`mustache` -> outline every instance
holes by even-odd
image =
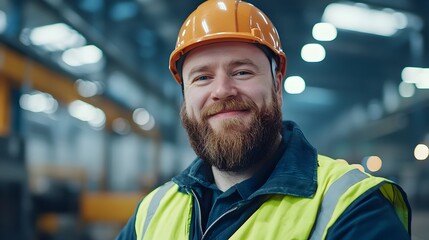
[[[201,119],[206,120],[210,117],[217,114],[222,112],[233,111],[257,111],[258,107],[257,108],[257,104],[250,100],[246,100],[235,98],[231,98],[233,99],[228,99],[221,101],[216,102],[206,107],[201,110]]]

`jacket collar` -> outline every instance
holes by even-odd
[[[315,148],[310,145],[297,125],[291,121],[284,121],[283,126],[282,138],[283,151],[277,164],[265,183],[249,197],[251,198],[261,195],[270,194],[278,194],[295,196],[300,197],[310,197],[314,195],[317,187],[317,153]],[[210,187],[213,183],[213,178],[211,168],[200,159],[197,158],[187,169],[173,179],[184,192],[188,188],[193,188],[201,186]]]

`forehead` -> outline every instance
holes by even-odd
[[[210,44],[196,48],[189,52],[186,57],[183,64],[183,72],[196,65],[201,65],[208,64],[211,62],[225,61],[227,62],[236,59],[250,59],[252,62],[257,63],[261,61],[266,61],[268,64],[268,59],[263,51],[254,44],[249,43],[237,42],[224,42],[220,43],[216,43]]]

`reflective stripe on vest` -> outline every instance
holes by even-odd
[[[153,198],[152,198],[148,208],[145,221],[143,227],[142,233],[142,237],[141,239],[143,240],[148,227],[151,220],[155,214],[156,211],[161,201],[161,200],[167,192],[174,184],[175,183],[171,181],[166,183],[162,186],[159,189],[155,194]]]
[[[355,169],[348,172],[335,181],[329,188],[325,194],[322,201],[315,224],[314,225],[310,240],[315,240],[321,239],[330,220],[337,204],[341,196],[352,186],[368,177],[368,176],[357,169]]]
[[[343,194],[352,186],[368,177],[368,176],[357,169],[355,169],[348,172],[335,181],[329,188],[325,194],[322,201],[313,229],[310,239],[312,240],[321,239],[330,220],[334,211],[338,201]],[[142,239],[143,239],[150,222],[156,211],[159,205],[161,200],[167,192],[174,184],[173,182],[169,182],[159,188],[151,200],[147,209],[147,213],[142,232]]]

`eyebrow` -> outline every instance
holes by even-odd
[[[228,68],[233,68],[245,65],[248,65],[256,69],[256,71],[259,71],[259,67],[251,60],[247,58],[243,58],[245,59],[239,59],[233,60],[231,61],[227,64]],[[191,69],[188,75],[190,77],[194,74],[200,72],[210,71],[211,65],[200,65]]]
[[[234,68],[237,67],[245,65],[248,65],[254,68],[258,71],[259,71],[259,67],[251,60],[247,58],[243,58],[245,59],[231,60],[233,61],[229,62],[228,67]]]
[[[194,74],[200,72],[204,72],[209,70],[210,69],[210,65],[201,65],[197,66],[191,69],[188,75],[188,77],[190,77]]]

